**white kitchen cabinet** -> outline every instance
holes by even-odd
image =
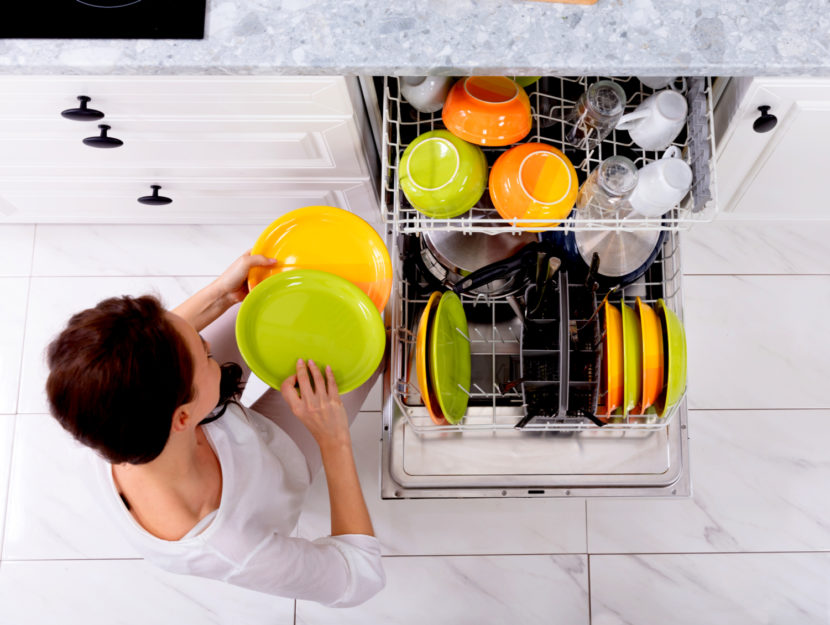
[[[0,78],[0,223],[46,222],[149,223],[263,223],[299,206],[328,203],[377,220],[378,209],[372,169],[375,165],[364,139],[366,125],[356,80],[343,77],[145,76],[138,77],[10,76]],[[88,107],[104,112],[105,118],[90,122],[67,120],[59,115],[63,109],[79,107],[78,95],[91,96]],[[108,134],[125,142],[119,147],[105,150],[84,145],[81,139],[100,134],[99,123],[111,126]],[[174,200],[167,206],[144,206],[135,200],[149,194],[154,183],[162,186],[160,193]]]
[[[830,219],[830,203],[820,200],[825,196],[827,183],[826,149],[830,141],[830,80],[807,78],[732,78],[722,93],[715,110],[715,124],[717,145],[718,199],[721,212],[726,216],[750,219]],[[759,106],[770,106],[768,113],[776,116],[778,122],[771,131],[762,134],[753,130],[753,123],[761,114]]]

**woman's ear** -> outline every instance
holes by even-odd
[[[174,412],[171,427],[171,433],[176,432],[181,432],[187,429],[191,418],[189,409],[187,405],[181,405]]]

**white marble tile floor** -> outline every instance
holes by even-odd
[[[379,485],[381,388],[376,386],[352,429],[360,477],[384,555],[388,587],[362,606],[337,610],[263,595],[215,582],[165,573],[142,561],[99,514],[90,493],[82,449],[46,414],[44,349],[69,315],[108,296],[154,290],[171,306],[204,285],[253,243],[261,228],[246,226],[0,226],[0,285],[5,297],[0,309],[0,624],[193,623],[307,625],[362,623],[533,624],[767,623],[830,624],[830,402],[826,391],[830,338],[825,317],[830,305],[830,258],[825,251],[830,225],[717,221],[682,235],[685,313],[689,344],[689,427],[693,496],[685,499],[533,499],[380,500]],[[297,529],[302,537],[328,534],[328,501],[323,477],[316,479]],[[243,398],[250,400],[265,386],[254,380]]]

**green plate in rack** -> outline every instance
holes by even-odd
[[[445,292],[441,297],[435,315],[429,345],[431,368],[430,373],[435,394],[444,417],[451,424],[458,424],[466,413],[471,382],[471,354],[466,316],[460,298],[454,292]]]
[[[623,414],[627,415],[640,403],[642,391],[642,339],[639,321],[634,310],[623,301],[621,301],[621,314],[623,330],[623,355],[624,359],[623,392]]]

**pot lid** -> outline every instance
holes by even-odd
[[[423,234],[424,243],[437,260],[448,269],[457,273],[465,274],[490,264],[510,257],[531,242],[538,240],[538,236],[533,232],[488,234],[483,232],[475,232],[468,234],[458,231],[430,231]]]
[[[600,261],[598,273],[603,276],[612,277],[622,277],[638,270],[648,261],[660,238],[660,232],[656,230],[618,230],[606,231],[591,230],[575,232],[576,245],[583,260],[589,267],[594,252],[598,253]]]

